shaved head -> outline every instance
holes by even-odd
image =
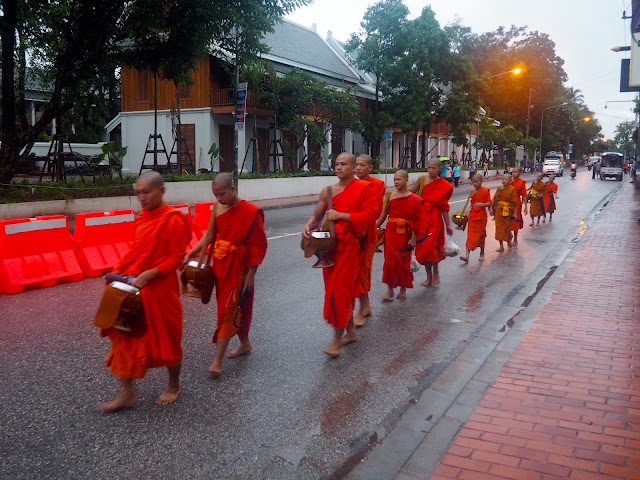
[[[353,154],[346,152],[341,152],[336,159],[341,158],[339,159],[343,159],[353,166],[355,166],[356,162],[356,158]]]
[[[516,172],[521,173],[522,171],[522,167],[518,166],[517,166],[512,169],[512,172]]]
[[[151,171],[146,171],[139,175],[138,179],[142,180],[146,180],[150,181],[151,185],[155,187],[162,187],[164,184],[164,180],[161,174],[157,171],[149,170]]]
[[[358,160],[364,160],[369,166],[373,166],[373,160],[371,156],[367,154],[361,154],[355,159]]]
[[[404,170],[401,169],[396,171],[396,174],[400,175],[403,179],[404,178],[408,179],[409,177],[408,171]]]
[[[505,174],[504,173],[503,178],[508,179],[509,182],[513,181],[512,180],[512,175],[510,174]]]
[[[213,186],[219,186],[223,188],[231,188],[233,185],[233,179],[228,173],[222,172],[219,173],[213,178],[212,183]]]
[[[439,167],[443,164],[442,163],[439,159],[435,158],[433,158],[428,161],[428,164],[435,165]]]
[[[484,177],[480,174],[476,174],[472,176],[472,181],[480,181],[482,184],[483,178]]]

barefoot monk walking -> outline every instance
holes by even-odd
[[[113,327],[101,330],[101,335],[108,337],[113,344],[106,363],[112,374],[120,379],[122,387],[120,395],[112,401],[101,404],[100,408],[106,412],[133,407],[139,399],[134,381],[145,377],[147,369],[167,367],[169,379],[167,387],[157,400],[156,404],[165,405],[175,402],[181,391],[179,380],[182,357],[182,309],[177,271],[181,263],[191,235],[191,221],[188,216],[166,205],[162,200],[165,189],[162,176],[153,170],[140,175],[135,184],[135,193],[143,209],[135,221],[135,236],[131,247],[114,266],[113,272],[136,277],[132,285],[139,288],[145,314],[146,330],[141,336],[135,336]]]

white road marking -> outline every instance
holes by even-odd
[[[301,232],[298,232],[294,233],[288,233],[272,237],[268,237],[267,240],[270,240],[282,238],[299,235],[301,235]]]

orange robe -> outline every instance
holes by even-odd
[[[232,338],[237,332],[240,339],[247,340],[251,322],[255,288],[246,297],[237,316],[235,316],[246,276],[249,268],[256,267],[262,263],[267,250],[267,241],[264,229],[264,212],[253,204],[241,199],[236,205],[215,218],[215,238],[213,258],[213,270],[216,277],[217,327],[213,337],[214,344],[219,337],[223,339]],[[242,325],[239,330],[234,324],[234,316],[236,325]]]
[[[469,212],[469,216],[467,226],[467,235],[466,248],[471,251],[479,247],[484,249],[486,236],[486,227],[488,217],[486,207],[480,208],[473,207],[477,203],[491,203],[490,190],[486,187],[482,187],[471,196],[471,208]]]
[[[371,183],[354,178],[343,191],[333,197],[333,206],[336,211],[350,214],[350,222],[342,221],[337,221],[335,225],[336,235],[336,247],[328,257],[335,262],[334,266],[322,269],[325,287],[324,317],[330,325],[336,328],[346,328],[349,320],[352,316],[355,300],[356,283],[358,272],[358,260],[359,244],[358,235],[369,227],[371,223],[377,219],[375,215],[377,208],[373,205],[374,197]]]
[[[543,197],[544,207],[546,213],[552,213],[556,210],[556,206],[554,194],[557,194],[558,189],[558,185],[553,182],[548,182],[545,187]]]
[[[420,218],[420,206],[422,202],[422,198],[410,192],[409,196],[396,198],[389,201],[389,214],[385,231],[384,264],[382,282],[393,288],[402,287],[413,288],[413,275],[410,270],[411,252],[403,252],[404,259],[399,253],[408,243],[411,238],[412,230],[418,226]]]
[[[535,217],[545,215],[544,205],[542,199],[543,194],[546,188],[546,183],[541,181],[542,182],[533,182],[532,187],[531,193],[532,197],[530,203],[530,213],[531,217]]]
[[[510,226],[511,226],[511,216],[513,216],[517,203],[517,193],[514,187],[510,185],[505,187],[499,187],[494,196],[493,203],[493,207],[495,215],[495,240],[510,241],[512,237]]]
[[[358,298],[362,295],[368,293],[371,288],[371,276],[373,257],[376,249],[377,229],[374,220],[368,227],[366,231],[366,244],[364,248],[360,250],[358,257],[358,275],[356,285],[355,297]],[[374,210],[376,221],[381,213],[384,194],[386,189],[383,181],[370,176],[365,180],[373,185],[373,197],[371,205]]]
[[[450,209],[449,202],[453,192],[453,186],[443,178],[441,177],[431,182],[425,184],[422,193],[421,215],[420,224],[416,233],[418,240],[428,234],[428,237],[416,246],[415,253],[416,259],[419,263],[424,264],[428,262],[433,263],[437,263],[443,260],[445,256],[442,251],[445,243],[445,226],[443,218],[443,214],[448,214]]]
[[[106,363],[114,376],[126,379],[144,378],[147,369],[179,365],[182,360],[182,309],[178,279],[176,270],[181,266],[191,235],[191,219],[186,215],[166,205],[152,210],[143,209],[136,220],[135,234],[132,246],[114,266],[113,272],[136,276],[155,267],[162,275],[151,280],[140,292],[144,306],[147,329],[143,336],[135,338],[113,328],[102,330],[101,334],[110,338],[112,347]]]
[[[522,221],[519,222],[512,220],[510,226],[511,231],[516,231],[523,228],[524,224],[523,216],[522,211],[522,198],[527,196],[526,182],[521,178],[512,181],[510,185],[514,187],[518,196],[516,208],[514,216]]]

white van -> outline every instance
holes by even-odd
[[[601,161],[600,178],[602,180],[612,177],[621,182],[623,178],[623,171],[624,155],[618,152],[604,152],[601,155],[600,163]]]
[[[550,152],[545,155],[543,164],[542,169],[542,173],[546,176],[550,175],[563,176],[565,161],[564,154],[555,152]]]

